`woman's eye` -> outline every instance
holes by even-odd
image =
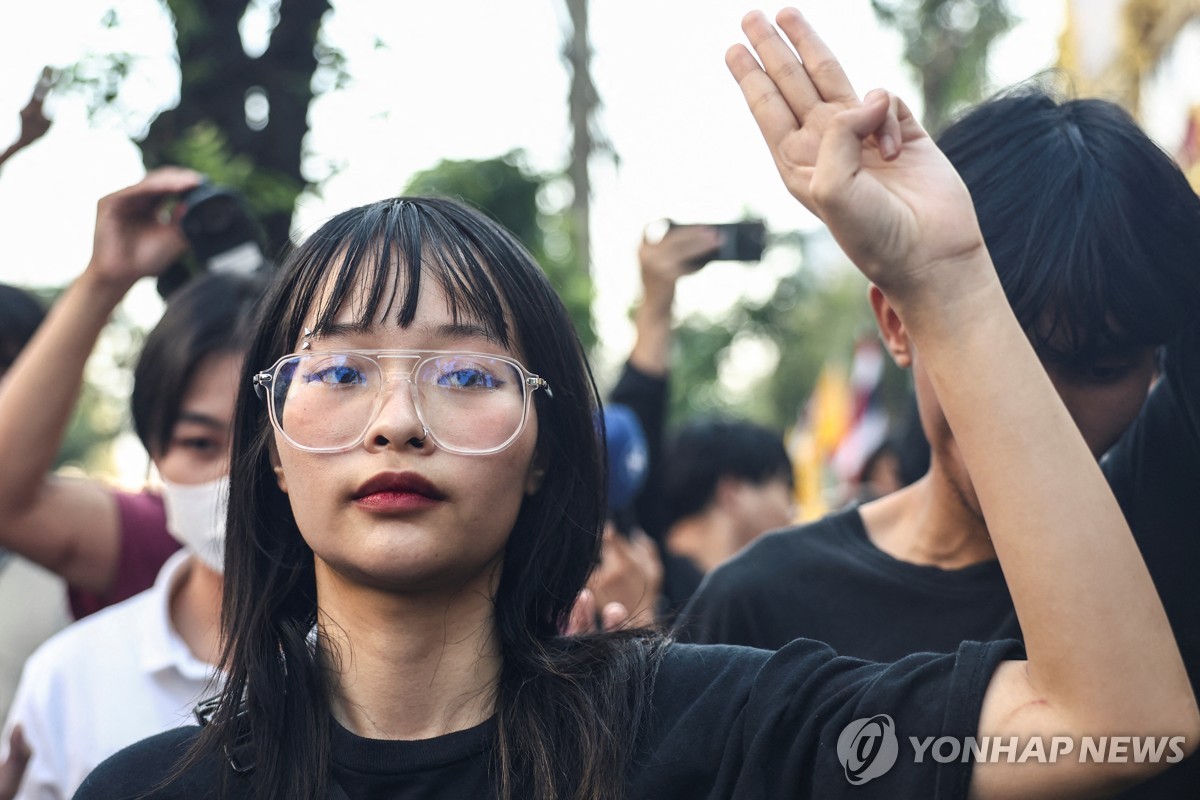
[[[493,389],[499,388],[503,382],[493,374],[485,370],[474,368],[460,368],[442,373],[439,378],[438,385],[454,388]]]
[[[307,383],[318,383],[330,386],[340,386],[361,384],[365,382],[363,373],[356,368],[342,365],[336,365],[314,370],[307,375]]]

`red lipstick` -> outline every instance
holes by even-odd
[[[420,475],[410,472],[386,472],[374,476],[359,487],[352,496],[357,506],[365,510],[377,513],[402,513],[427,509],[446,499],[445,495],[432,483]]]

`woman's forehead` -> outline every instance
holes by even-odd
[[[419,273],[406,268],[395,255],[385,277],[375,268],[360,268],[352,285],[337,291],[342,265],[339,260],[327,272],[315,300],[305,312],[300,340],[314,336],[325,338],[359,338],[400,328],[411,332],[417,339],[428,341],[477,340],[503,346],[507,343],[499,328],[510,323],[507,319],[499,321],[482,318],[472,311],[472,304],[449,296],[444,283],[447,278],[423,264]],[[410,296],[409,282],[415,278],[418,284],[415,302]]]

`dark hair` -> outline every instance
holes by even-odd
[[[45,310],[36,297],[24,290],[10,285],[0,284],[0,373],[6,371],[31,338],[45,317]]]
[[[414,320],[422,280],[435,280],[446,293],[451,314],[485,326],[498,342],[520,352],[526,367],[550,381],[554,398],[535,393],[538,422],[537,451],[547,466],[542,488],[523,502],[507,544],[494,607],[503,663],[495,696],[497,732],[494,756],[498,796],[610,798],[622,795],[628,757],[648,699],[662,640],[645,632],[563,638],[559,629],[598,558],[605,505],[603,430],[597,431],[598,396],[584,355],[565,310],[531,255],[499,224],[455,202],[436,198],[397,198],[343,212],[325,224],[282,263],[251,342],[236,411],[227,538],[223,620],[227,645],[221,661],[226,677],[219,706],[192,753],[194,759],[237,747],[239,735],[247,734],[256,798],[324,797],[328,790],[330,749],[329,690],[308,638],[317,621],[313,556],[274,477],[269,446],[274,436],[264,408],[250,389],[252,375],[294,348],[306,318],[318,334],[361,287],[367,289],[357,324],[366,328],[385,313],[405,327]]]
[[[147,451],[154,457],[164,453],[178,418],[184,394],[197,367],[209,355],[241,352],[245,345],[244,333],[265,288],[266,279],[262,276],[247,276],[231,273],[206,273],[172,294],[159,321],[146,337],[135,367],[131,406],[134,428]]]
[[[673,433],[665,449],[663,488],[667,527],[688,516],[700,512],[713,501],[720,478],[730,476],[758,485],[781,478],[793,485],[792,465],[779,433],[749,421],[711,416],[704,416],[687,421]]]
[[[969,187],[988,248],[1010,303],[1036,347],[1070,358],[1089,358],[1113,347],[1163,345],[1172,339],[1200,306],[1200,200],[1174,161],[1155,144],[1122,108],[1100,99],[1058,100],[1038,86],[1024,85],[976,107],[938,136],[938,143]]]

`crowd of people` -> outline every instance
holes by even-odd
[[[49,309],[19,288],[0,288],[0,596],[22,598],[0,610],[0,699],[7,703],[0,753],[0,800],[156,798],[933,798],[1193,798],[1199,788],[1200,528],[1187,506],[1200,477],[1200,199],[1176,166],[1117,105],[1021,86],[971,109],[933,141],[899,97],[879,89],[859,98],[835,56],[796,10],[750,15],[726,60],[790,194],[821,219],[870,284],[869,301],[888,354],[911,373],[928,466],[910,482],[880,477],[851,504],[814,523],[796,525],[795,476],[780,433],[742,419],[706,416],[669,425],[675,287],[721,246],[719,230],[686,225],[642,241],[634,345],[615,384],[600,392],[563,305],[526,249],[487,215],[446,197],[394,197],[337,214],[268,271],[203,274],[174,291],[138,354],[129,411],[156,478],[137,493],[52,471],[91,354],[114,309],[137,280],[164,274],[187,249],[178,199],[202,183],[192,170],[164,167],[99,202],[91,262]],[[1124,739],[1131,757],[1078,758],[1085,742]],[[1062,741],[1072,757],[1028,757],[1030,745]],[[925,737],[957,743],[955,758],[918,746]],[[18,145],[45,133],[36,105]]]

